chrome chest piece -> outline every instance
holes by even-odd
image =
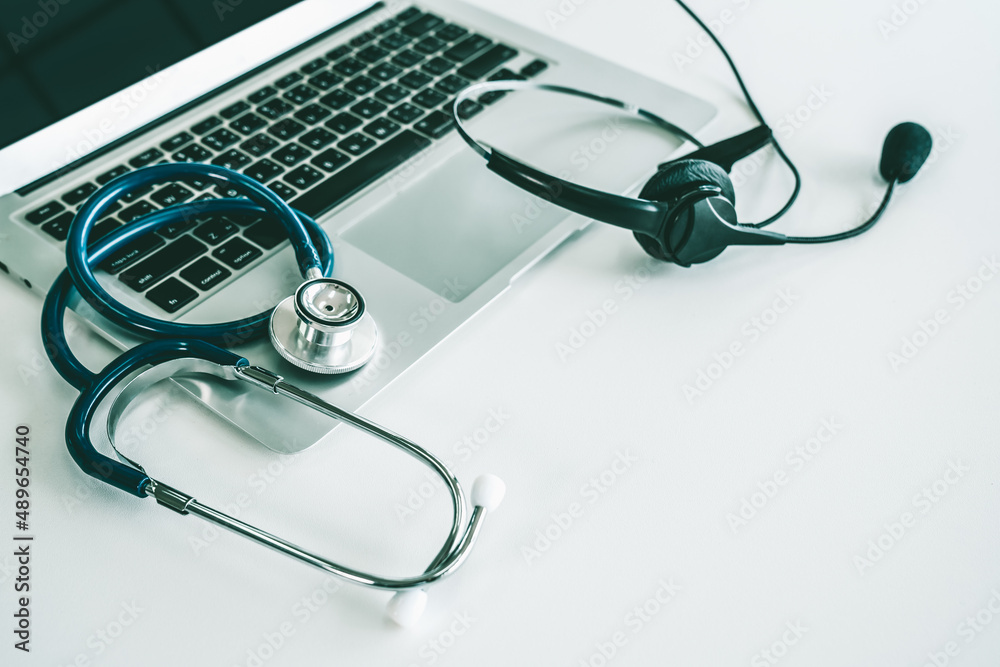
[[[301,284],[294,295],[283,300],[275,309],[270,321],[270,335],[272,343],[281,356],[294,365],[312,372],[326,374],[338,374],[353,371],[367,363],[375,353],[378,335],[374,319],[366,312],[365,303],[358,291],[344,282],[324,277],[314,277]]]

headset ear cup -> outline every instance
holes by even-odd
[[[673,258],[667,255],[664,249],[659,241],[653,237],[639,232],[632,232],[635,238],[647,254],[660,261],[673,261]]]
[[[639,198],[654,201],[669,202],[685,194],[692,188],[702,185],[712,185],[720,188],[722,196],[735,206],[735,192],[732,182],[724,169],[717,164],[703,160],[692,160],[672,162],[656,173],[647,183],[639,194]]]

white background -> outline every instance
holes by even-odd
[[[373,402],[365,413],[450,459],[466,486],[482,471],[502,475],[509,490],[465,567],[432,590],[428,612],[418,628],[401,631],[382,620],[387,594],[325,583],[324,575],[231,536],[206,534],[197,518],[182,518],[88,479],[76,468],[63,445],[63,422],[76,393],[46,364],[38,335],[40,299],[10,281],[0,282],[4,306],[0,416],[0,541],[13,535],[14,427],[28,423],[32,433],[32,654],[13,651],[13,547],[0,547],[0,663],[40,665],[649,665],[921,665],[996,666],[1000,645],[1000,574],[998,398],[1000,281],[989,264],[1000,250],[997,215],[988,202],[996,187],[999,11],[994,3],[883,0],[825,3],[701,0],[692,3],[705,19],[730,18],[722,33],[757,101],[803,172],[803,194],[781,230],[798,234],[830,233],[855,225],[882,190],[876,167],[884,134],[899,120],[922,121],[934,135],[937,150],[916,181],[901,187],[885,219],[870,234],[835,246],[732,249],[710,264],[691,269],[651,265],[627,232],[594,226],[559,250]],[[384,447],[341,430],[295,459],[278,460],[176,393],[164,389],[129,444],[152,473],[216,506],[249,499],[240,516],[354,566],[398,575],[419,571],[433,555],[446,527],[448,504],[439,490],[412,515],[399,513],[420,491],[424,472]],[[711,100],[721,112],[701,138],[716,140],[750,127],[751,118],[719,53],[690,45],[699,32],[672,2],[637,0],[507,0],[498,13]],[[790,179],[773,159],[758,173],[738,172],[738,208],[744,219],[757,219],[783,201]],[[840,425],[835,436],[801,467],[785,457],[817,434],[825,419]],[[742,504],[783,471],[786,480],[743,526],[733,526]],[[80,331],[71,338],[94,368],[113,351]],[[719,377],[700,396],[684,397],[701,370]],[[744,349],[721,374],[712,365],[737,340]],[[904,337],[923,346],[894,369],[889,354],[902,354]],[[869,567],[860,561],[880,539],[889,549]],[[467,436],[485,443],[468,457],[454,447]],[[654,601],[663,580],[678,589],[666,604]],[[583,488],[603,475],[614,483],[601,495]],[[783,292],[793,304],[775,318],[769,310]],[[812,111],[801,110],[819,88],[830,95]],[[504,424],[484,440],[491,410]],[[930,337],[919,334],[938,314],[944,320]],[[565,515],[575,502],[582,509],[568,527]],[[958,296],[957,287],[980,288],[971,299]],[[805,122],[777,123],[798,110]],[[943,482],[950,465],[968,470]],[[620,454],[632,463],[611,473]],[[612,315],[594,315],[610,299]],[[583,344],[568,356],[559,345]],[[912,525],[893,527],[908,512]]]

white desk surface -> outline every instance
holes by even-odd
[[[998,427],[1000,295],[998,218],[987,204],[997,185],[997,4],[897,1],[821,3],[696,0],[703,17],[725,19],[723,36],[768,118],[803,172],[803,196],[780,228],[798,234],[834,232],[854,224],[882,189],[875,167],[886,130],[901,120],[920,120],[935,134],[935,153],[916,181],[904,186],[879,227],[858,239],[832,246],[730,250],[710,264],[691,269],[651,265],[627,232],[596,225],[567,244],[368,406],[366,413],[450,459],[466,486],[482,471],[502,475],[509,491],[464,568],[431,591],[429,610],[418,628],[402,631],[382,621],[387,594],[329,583],[322,574],[230,535],[211,535],[197,519],[180,517],[88,479],[75,467],[63,444],[63,423],[75,394],[44,361],[38,331],[40,300],[11,281],[0,281],[4,309],[0,414],[3,525],[0,588],[3,665],[401,665],[947,665],[995,666],[1000,655],[1000,431]],[[397,574],[421,570],[443,536],[449,509],[440,490],[410,515],[399,511],[425,491],[423,469],[343,430],[291,461],[252,446],[206,411],[167,390],[130,441],[151,471],[211,504],[245,503],[239,515],[356,566]],[[671,2],[646,0],[508,0],[498,12],[705,97],[721,110],[702,138],[715,140],[749,127],[751,119],[721,58],[711,47],[680,68],[674,60],[699,33]],[[14,425],[31,425],[32,653],[13,650]],[[789,176],[773,159],[738,188],[740,214],[753,219],[783,199]],[[81,331],[72,338],[93,364],[110,357],[111,349]],[[717,377],[689,402],[683,387],[696,384],[700,370]],[[559,354],[575,331],[590,334],[573,354]],[[778,120],[797,111],[809,118],[798,127]],[[585,323],[608,302],[600,327]],[[736,342],[743,352],[729,362],[725,352]]]

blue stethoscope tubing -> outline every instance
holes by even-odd
[[[82,206],[71,225],[66,242],[67,269],[56,279],[45,300],[40,326],[47,353],[58,374],[81,392],[67,420],[66,439],[72,457],[85,472],[133,495],[145,497],[144,488],[149,478],[141,471],[98,453],[88,435],[96,406],[118,382],[139,368],[181,358],[198,358],[224,365],[248,364],[246,360],[220,346],[229,340],[249,341],[265,334],[271,309],[234,321],[211,324],[188,324],[165,321],[136,312],[111,297],[95,277],[92,269],[116,250],[143,235],[170,224],[184,223],[195,217],[224,214],[267,214],[279,220],[288,232],[303,279],[312,270],[318,270],[325,276],[331,275],[335,256],[328,236],[311,217],[292,209],[271,191],[245,175],[212,165],[186,163],[158,165],[127,173],[103,186]],[[116,230],[87,248],[86,240],[96,222],[123,195],[149,186],[193,178],[205,179],[234,188],[248,198],[230,198],[188,202],[152,213]],[[64,313],[76,291],[103,317],[131,332],[154,340],[139,345],[120,356],[98,373],[90,372],[70,350],[65,334]]]

